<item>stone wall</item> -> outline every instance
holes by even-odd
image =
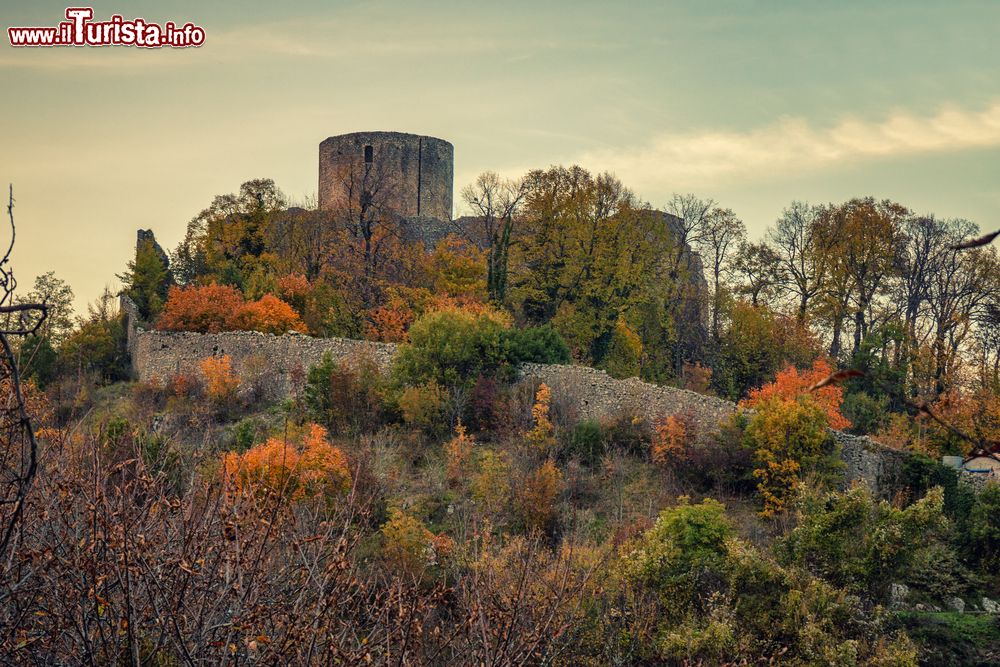
[[[841,457],[845,464],[845,475],[847,483],[863,479],[880,495],[889,495],[903,485],[903,464],[909,455],[903,452],[886,448],[867,437],[854,435],[838,431],[831,431],[841,450]]]
[[[650,384],[635,378],[616,380],[602,371],[587,367],[532,364],[525,364],[520,371],[523,379],[546,383],[551,388],[554,400],[570,401],[580,419],[607,419],[623,414],[629,414],[653,421],[669,416],[682,416],[693,425],[695,433],[708,434],[717,433],[719,424],[735,412],[738,406],[728,401],[681,389]],[[864,479],[877,493],[889,494],[902,483],[902,466],[908,454],[883,447],[869,438],[836,431],[831,431],[840,448],[845,465],[846,483]]]
[[[652,421],[662,417],[673,415],[683,416],[692,423],[696,432],[705,433],[716,431],[720,422],[731,416],[737,408],[734,404],[725,400],[681,389],[650,384],[635,378],[617,380],[600,370],[584,366],[525,364],[519,369],[522,379],[543,382],[551,388],[554,400],[571,403],[579,419],[610,419],[623,414],[640,416]]]
[[[237,374],[244,377],[259,378],[267,395],[277,398],[285,396],[290,392],[292,379],[297,375],[301,377],[327,353],[336,360],[349,363],[370,360],[383,372],[387,371],[396,350],[396,345],[339,338],[314,338],[302,335],[288,334],[279,336],[254,332],[227,332],[215,334],[152,331],[136,328],[129,335],[132,364],[137,380],[162,383],[177,375],[198,376],[198,364],[206,357],[228,355]]]
[[[339,338],[316,338],[294,334],[278,336],[253,332],[229,332],[214,334],[151,331],[136,327],[135,308],[127,298],[122,299],[122,310],[129,316],[128,339],[134,372],[139,380],[164,382],[179,374],[197,375],[199,361],[214,355],[230,355],[235,372],[247,377],[262,378],[270,395],[280,397],[288,395],[294,376],[302,376],[327,353],[340,362],[354,363],[363,359],[371,360],[383,371],[388,371],[397,349],[396,345]],[[603,371],[583,366],[524,364],[519,370],[521,381],[546,384],[551,388],[554,404],[572,411],[577,419],[607,419],[626,414],[653,421],[671,415],[682,416],[694,424],[696,432],[708,435],[715,432],[721,422],[731,416],[737,408],[732,402],[681,389],[650,384],[635,378],[616,380]],[[869,438],[833,431],[846,466],[846,481],[865,480],[880,495],[890,495],[902,484],[902,470],[907,454],[882,447]]]

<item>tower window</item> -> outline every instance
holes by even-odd
[[[364,160],[366,164],[373,164],[373,147],[370,145],[366,145],[364,148]]]

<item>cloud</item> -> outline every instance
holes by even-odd
[[[949,107],[931,116],[921,116],[905,111],[898,112],[881,121],[874,122],[848,117],[832,126],[818,127],[803,118],[787,117],[769,125],[744,132],[715,131],[711,130],[682,134],[660,134],[647,144],[626,149],[602,149],[583,153],[574,160],[594,170],[613,172],[635,188],[704,186],[724,181],[751,180],[853,163],[865,160],[1000,146],[1000,104],[1000,100],[978,112]]]

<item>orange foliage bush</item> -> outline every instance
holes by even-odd
[[[279,334],[292,330],[306,333],[306,327],[292,307],[274,295],[267,294],[257,301],[247,302],[235,287],[213,283],[205,286],[172,287],[157,325],[161,330],[177,330],[215,333],[230,330],[251,330]]]
[[[825,413],[829,427],[836,429],[845,429],[851,427],[851,422],[841,414],[840,409],[843,399],[843,388],[834,384],[828,385],[812,392],[807,391],[810,387],[827,377],[834,371],[826,359],[817,359],[810,370],[801,372],[793,366],[789,366],[777,374],[775,381],[750,392],[747,398],[740,402],[741,407],[752,408],[772,398],[778,398],[788,401],[794,401],[801,395],[810,394],[815,402]]]
[[[447,477],[449,482],[456,486],[470,476],[470,466],[473,447],[473,439],[467,435],[466,428],[459,422],[455,429],[456,434],[445,446],[447,465]]]
[[[549,458],[526,479],[521,498],[522,517],[527,528],[543,530],[551,526],[556,516],[556,510],[555,501],[563,486],[563,476],[552,458]]]
[[[657,423],[651,446],[651,457],[654,463],[662,467],[669,466],[676,463],[683,458],[684,454],[687,430],[682,420],[672,415]]]
[[[245,304],[242,294],[233,286],[213,284],[203,286],[171,287],[162,313],[157,323],[158,329],[169,330],[207,332],[219,332],[229,329],[228,323],[233,314]]]
[[[290,330],[305,333],[307,328],[293,308],[288,304],[272,294],[266,294],[258,300],[246,303],[234,314],[229,322],[229,328],[244,330],[260,331],[265,333],[282,334]]]
[[[191,396],[194,392],[197,385],[197,380],[190,375],[181,373],[173,376],[168,379],[167,388],[170,394],[177,397],[184,397]]]
[[[284,300],[289,303],[295,303],[298,301],[304,300],[311,290],[311,286],[307,278],[301,274],[289,274],[278,279],[277,283],[280,296]]]
[[[259,491],[282,494],[294,500],[335,496],[348,490],[352,484],[347,460],[342,451],[329,443],[326,429],[316,424],[308,424],[298,443],[278,438],[271,438],[241,454],[233,452],[226,454],[223,459],[223,467],[226,480],[237,490]]]
[[[452,553],[455,547],[454,541],[444,533],[436,534],[429,530],[420,519],[399,509],[393,509],[387,522],[381,527],[384,540],[383,553],[393,565],[406,571],[412,575],[419,575],[428,567],[442,564]]]
[[[532,415],[535,426],[524,436],[528,443],[541,450],[546,450],[555,445],[554,428],[549,416],[551,403],[551,391],[545,383],[541,383],[536,393],[535,402],[532,408]]]
[[[387,304],[369,311],[366,327],[366,334],[369,339],[378,341],[399,343],[408,341],[407,330],[416,317],[413,311],[402,299],[393,299]]]
[[[205,381],[206,392],[209,399],[218,403],[231,399],[235,394],[239,385],[239,380],[232,371],[231,360],[227,354],[219,357],[213,356],[204,359],[198,364]]]

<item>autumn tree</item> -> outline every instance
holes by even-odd
[[[286,207],[286,198],[271,179],[255,179],[242,184],[238,193],[217,196],[209,206],[189,222],[185,237],[174,252],[171,264],[177,280],[184,285],[199,279],[205,281],[213,279],[224,284],[242,286],[266,279],[273,270],[267,256],[271,226],[276,215]]]
[[[834,331],[830,351],[830,357],[837,358],[841,351],[841,336],[845,319],[853,315],[853,351],[857,352],[879,314],[876,310],[877,298],[888,289],[889,280],[896,272],[895,260],[901,238],[901,224],[910,211],[901,205],[887,200],[877,201],[872,198],[850,200],[844,204],[827,208],[818,220],[819,233],[823,241],[826,265],[830,275],[827,291]]]
[[[1000,261],[995,250],[986,248],[960,250],[953,247],[978,232],[978,227],[966,221],[956,220],[948,223],[945,229],[949,246],[944,252],[937,270],[931,274],[927,290],[927,303],[932,326],[933,394],[938,395],[948,390],[954,381],[961,347],[968,338],[975,322],[988,314],[990,305],[1000,298]]]
[[[754,307],[748,303],[739,301],[733,304],[713,360],[712,385],[718,394],[738,401],[749,391],[773,380],[775,373],[787,365],[804,366],[811,364],[820,353],[820,342],[809,328],[807,323],[800,322],[793,316],[782,315],[764,306]]]
[[[564,337],[578,359],[599,364],[604,359],[620,319],[640,318],[644,303],[661,314],[649,331],[651,337],[661,332],[663,319],[668,319],[669,282],[666,261],[675,246],[669,220],[642,203],[616,179],[609,175],[594,176],[579,167],[559,168],[529,173],[518,242],[512,251],[510,298],[518,315],[531,324],[551,322]],[[638,327],[636,320],[629,326]]]
[[[794,366],[788,366],[777,374],[774,381],[750,391],[746,399],[740,402],[740,406],[746,408],[754,408],[772,399],[787,401],[795,401],[804,396],[810,396],[825,414],[827,426],[840,430],[849,428],[852,423],[841,414],[844,393],[843,388],[834,382],[817,389],[811,389],[833,373],[833,369],[828,361],[822,358],[815,360],[809,370],[801,371]]]
[[[241,454],[233,452],[223,456],[223,472],[228,484],[237,492],[249,492],[267,497],[276,496],[298,501],[320,498],[330,500],[350,489],[352,482],[347,460],[342,451],[330,444],[326,430],[317,424],[306,424],[300,432],[291,432],[287,438],[273,437]]]
[[[765,516],[773,516],[787,511],[797,496],[801,478],[805,473],[826,474],[836,469],[832,457],[831,438],[827,432],[826,417],[821,407],[807,395],[801,395],[793,401],[775,397],[757,403],[744,434],[744,445],[754,452],[755,469],[753,474],[758,481],[758,488],[763,504],[761,512]]]
[[[541,465],[526,477],[519,498],[519,507],[521,516],[528,530],[551,530],[556,519],[557,515],[556,501],[563,487],[563,475],[552,458],[547,458]]]
[[[448,296],[463,300],[474,301],[481,301],[488,296],[489,275],[484,273],[483,264],[489,265],[489,254],[484,258],[483,254],[475,245],[452,234],[441,240],[429,255],[429,270],[432,276],[432,289],[435,294]],[[502,303],[501,299],[489,298],[495,303]]]
[[[540,452],[549,452],[555,446],[554,427],[550,419],[551,399],[551,389],[544,383],[540,383],[535,395],[535,402],[532,409],[533,428],[525,434],[526,442]]]
[[[382,160],[358,165],[353,162],[338,175],[338,184],[343,196],[336,198],[337,204],[331,215],[337,230],[332,261],[340,272],[345,272],[356,281],[354,286],[366,308],[371,308],[378,300],[381,281],[387,277],[400,253],[402,228],[400,215],[391,207],[395,197],[396,183],[388,164]]]
[[[455,428],[455,435],[444,446],[446,461],[446,473],[449,483],[455,486],[462,484],[470,477],[474,442],[472,438],[467,434],[467,429],[459,422]]]
[[[269,221],[267,239],[268,250],[277,256],[278,268],[283,272],[303,275],[310,282],[317,281],[330,266],[334,253],[333,245],[337,239],[336,225],[330,212],[315,209],[315,201],[307,201],[297,206],[292,206],[285,210],[275,212]]]

